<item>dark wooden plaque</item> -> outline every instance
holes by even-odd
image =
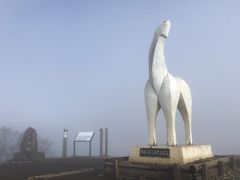
[[[140,156],[143,157],[159,157],[166,158],[170,158],[170,150],[166,148],[140,148]]]

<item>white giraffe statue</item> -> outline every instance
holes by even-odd
[[[177,109],[178,109],[183,119],[185,128],[185,143],[189,145],[192,144],[191,117],[192,119],[192,103],[191,92],[189,87],[185,81],[177,77],[172,76],[168,71],[165,63],[164,52],[164,48],[165,42],[168,36],[171,24],[169,20],[165,21],[157,28],[152,41],[149,54],[149,79],[146,83],[145,90],[145,100],[147,113],[148,123],[148,144],[151,146],[157,146],[156,133],[156,120],[158,112],[159,112],[161,108],[165,117],[167,130],[167,141],[168,145],[176,145],[176,134],[175,125],[176,113]]]

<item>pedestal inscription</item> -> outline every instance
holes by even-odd
[[[140,148],[140,156],[143,157],[159,157],[166,158],[170,158],[170,150],[166,148]]]

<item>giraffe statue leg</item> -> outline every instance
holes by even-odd
[[[175,145],[177,144],[176,137],[175,122],[176,116],[176,112],[179,99],[180,95],[180,91],[178,87],[178,85],[174,77],[172,77],[169,73],[166,78],[165,78],[159,93],[158,95],[160,103],[162,109],[166,120],[167,134],[167,141],[168,145]]]
[[[151,146],[155,146],[157,145],[156,134],[156,121],[157,115],[160,109],[160,105],[158,99],[158,98],[149,80],[148,80],[145,87],[145,101],[147,113],[148,123],[148,144]]]
[[[192,100],[191,93],[190,89],[185,81],[179,78],[176,78],[177,81],[180,89],[181,93],[178,105],[178,109],[181,115],[184,122],[185,130],[185,143],[189,145],[192,144],[192,129],[191,125],[192,117]]]

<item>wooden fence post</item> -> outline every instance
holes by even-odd
[[[230,158],[230,167],[232,170],[236,170],[236,164],[234,156],[233,156],[231,157]]]
[[[118,180],[119,176],[119,160],[117,158],[115,161],[115,176]]]
[[[202,180],[207,180],[208,178],[207,164],[205,163],[201,165],[201,170]]]
[[[223,161],[219,161],[217,162],[218,170],[218,174],[219,176],[223,176],[224,174],[224,166]]]
[[[174,168],[173,170],[174,172],[173,171],[174,179],[175,180],[181,180],[181,171],[180,166],[176,164],[175,166],[174,164]]]

